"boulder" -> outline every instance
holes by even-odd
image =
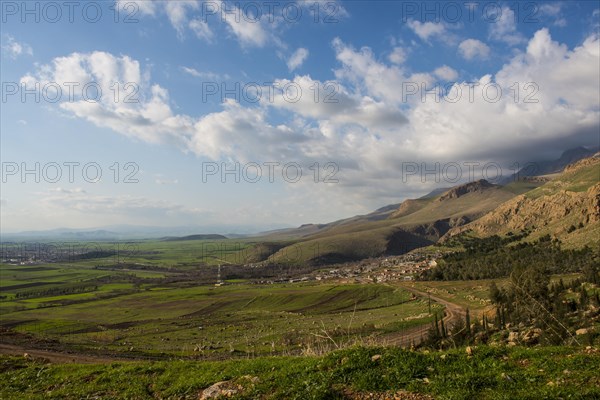
[[[522,341],[526,344],[535,344],[539,342],[539,339],[542,333],[542,330],[538,328],[534,328],[528,330],[521,335],[521,341]]]
[[[203,400],[214,399],[225,397],[226,398],[231,397],[239,393],[241,388],[239,385],[235,385],[229,381],[222,381],[214,384],[202,391],[199,397],[199,400]]]

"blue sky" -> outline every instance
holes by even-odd
[[[71,22],[65,2],[3,2],[1,27],[2,121],[2,232],[66,227],[83,228],[122,224],[157,226],[191,225],[220,232],[244,232],[312,222],[328,222],[427,193],[434,188],[492,175],[501,167],[504,177],[519,163],[560,156],[561,151],[578,145],[597,146],[600,116],[599,12],[597,1],[495,3],[358,1],[338,2],[318,1],[289,2],[147,1],[75,2]],[[221,176],[225,163],[240,172]],[[81,87],[92,87],[84,100]],[[70,99],[67,85],[75,89]],[[75,174],[69,180],[69,164]],[[25,88],[34,91],[22,97]]]

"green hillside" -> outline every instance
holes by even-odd
[[[305,235],[293,243],[272,254],[268,259],[269,262],[325,263],[349,261],[389,254],[400,254],[434,243],[453,227],[463,225],[479,217],[517,195],[539,185],[534,183],[522,184],[512,184],[506,187],[492,185],[484,181],[480,181],[458,186],[434,197],[414,200],[408,200],[398,205],[395,209],[385,208],[378,212],[339,221],[323,226],[313,233]],[[284,237],[288,239],[291,232],[287,231]]]

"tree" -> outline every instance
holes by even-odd
[[[471,337],[471,322],[469,308],[467,308],[466,311],[465,320],[467,337],[470,339]]]
[[[492,302],[496,304],[500,304],[502,299],[502,293],[493,280],[490,285],[489,292],[490,290],[490,298]]]

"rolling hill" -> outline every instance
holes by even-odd
[[[519,182],[505,186],[494,185],[484,180],[480,180],[455,187],[417,199],[410,199],[398,204],[388,205],[368,214],[353,217],[322,225],[308,224],[298,228],[270,232],[262,238],[266,241],[287,241],[286,245],[278,249],[274,246],[269,247],[275,251],[271,254],[267,254],[261,251],[269,262],[323,264],[351,261],[388,254],[393,255],[400,254],[435,243],[452,228],[464,225],[480,217],[515,196],[541,184],[535,183],[524,184]],[[252,256],[252,262],[257,262],[256,258]]]

